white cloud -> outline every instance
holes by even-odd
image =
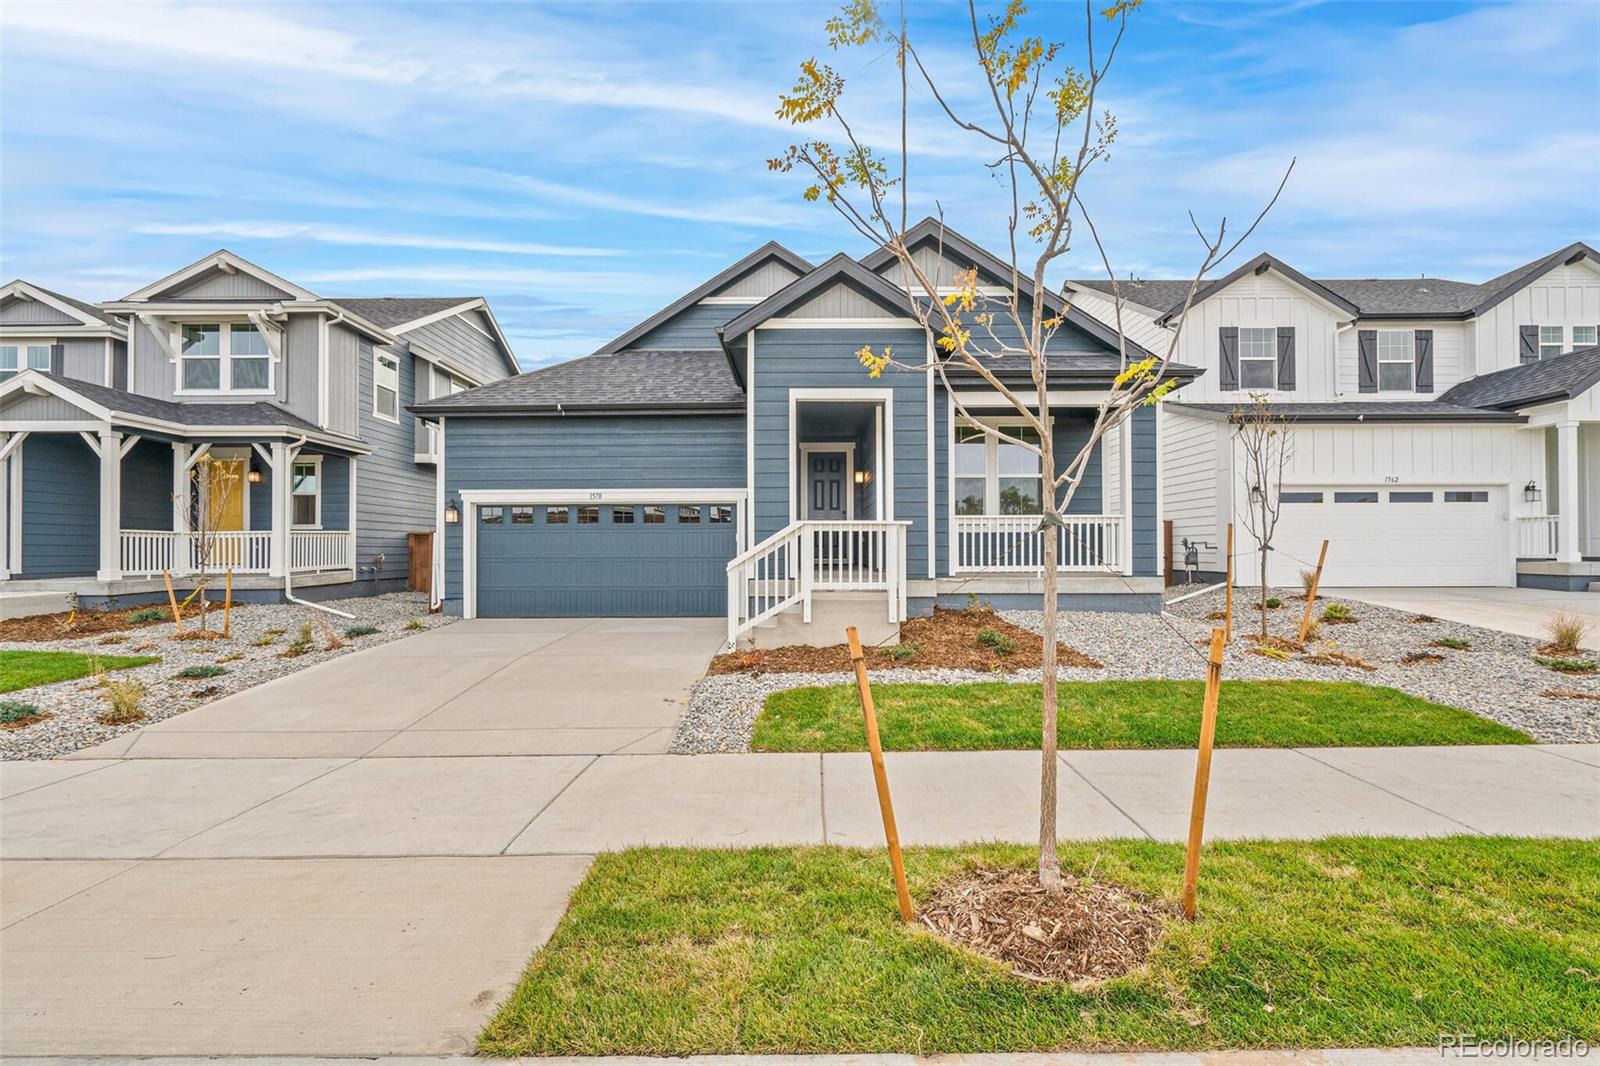
[[[209,223],[149,223],[136,226],[133,231],[141,234],[175,236],[202,236],[223,239],[234,238],[264,240],[302,240],[339,245],[413,248],[555,257],[604,257],[626,254],[619,249],[553,244],[485,240],[413,234],[367,231],[307,223],[240,222],[213,222]]]
[[[292,278],[311,284],[363,284],[382,281],[402,282],[407,290],[416,291],[434,284],[481,292],[493,290],[496,286],[512,286],[544,292],[579,292],[593,294],[635,294],[656,285],[659,280],[642,274],[626,272],[591,272],[464,266],[417,263],[418,264],[294,271]]]

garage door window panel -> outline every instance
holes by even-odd
[[[1334,493],[1334,503],[1339,504],[1374,504],[1378,502],[1378,493],[1374,491],[1342,491]]]
[[[577,524],[588,525],[599,523],[599,506],[580,506],[577,510]]]
[[[488,525],[496,525],[503,524],[504,519],[503,514],[504,509],[497,506],[495,507],[484,507],[480,509],[480,518],[481,524]]]
[[[635,508],[631,506],[615,506],[611,509],[613,524],[633,524],[635,521]]]
[[[511,518],[512,524],[529,525],[533,524],[534,520],[534,508],[531,506],[519,506],[511,507]]]
[[[701,508],[697,506],[678,506],[677,511],[677,520],[679,524],[699,524],[701,520]]]
[[[1443,493],[1444,503],[1488,503],[1488,492],[1484,490],[1450,490]]]
[[[1277,388],[1277,330],[1273,327],[1240,327],[1239,332],[1239,371],[1241,388],[1249,390],[1272,390]]]
[[[658,505],[648,505],[643,508],[643,523],[647,525],[661,525],[666,523],[666,507]]]
[[[564,525],[569,523],[569,508],[565,506],[552,506],[546,508],[546,524],[555,525]]]
[[[1379,330],[1377,337],[1378,383],[1379,391],[1402,392],[1414,392],[1415,344],[1413,330]]]
[[[1324,500],[1324,494],[1319,491],[1284,491],[1280,493],[1280,502],[1288,504],[1321,504]]]
[[[1388,498],[1390,503],[1434,503],[1434,494],[1430,491],[1390,491]]]
[[[733,520],[733,507],[719,505],[711,507],[710,520],[712,524],[730,524]]]

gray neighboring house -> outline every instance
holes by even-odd
[[[242,600],[318,599],[406,588],[409,533],[432,531],[437,507],[438,429],[408,414],[407,407],[517,374],[516,359],[485,301],[476,297],[327,299],[222,249],[117,301],[91,305],[18,279],[0,291],[0,592],[75,593],[84,604],[144,602],[164,596],[163,570],[184,590],[198,570],[234,570],[236,596]],[[194,527],[199,484],[226,486],[208,511],[218,514],[216,535],[202,539]]]
[[[927,342],[887,252],[814,264],[769,242],[586,357],[412,406],[413,413],[438,427],[443,441],[437,585],[450,612],[467,615],[726,615],[730,640],[766,643],[810,639],[836,644],[844,620],[888,633],[899,619],[977,595],[998,605],[1038,605],[1041,482],[1037,456],[964,423],[936,374],[890,371],[870,379],[855,354],[863,344],[912,352],[921,363]],[[1162,585],[1159,511],[1161,467],[1154,409],[1145,407],[1097,448],[1062,537],[1063,602],[1109,609],[1157,610]],[[1051,346],[1049,374],[1058,454],[1085,438],[1093,411],[1119,369],[1115,336],[1100,322],[1072,308]],[[975,266],[982,286],[1004,289],[1010,272],[998,258],[929,219],[909,234],[916,255],[943,285]],[[979,421],[1015,427],[1019,421],[1003,399],[975,374],[952,372],[952,387]],[[994,364],[1009,386],[1032,392],[1025,356],[1011,356]],[[1186,382],[1198,372],[1175,365],[1170,374]]]

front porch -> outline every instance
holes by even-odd
[[[1561,409],[1535,413],[1531,430],[1544,437],[1545,485],[1531,480],[1523,490],[1525,506],[1542,509],[1543,513],[1519,515],[1515,520],[1517,585],[1524,587],[1582,591],[1600,582],[1600,421],[1571,417],[1564,403]]]

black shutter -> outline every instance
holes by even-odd
[[[1358,361],[1359,393],[1374,393],[1378,391],[1377,376],[1377,330],[1359,330],[1358,335]]]
[[[57,376],[64,376],[64,344],[51,344],[50,349],[50,373]]]
[[[1519,329],[1520,347],[1520,363],[1524,364],[1537,362],[1539,358],[1539,327],[1535,325],[1520,325]]]
[[[1296,387],[1295,368],[1295,326],[1278,326],[1277,331],[1277,389],[1285,391],[1294,391]]]
[[[1415,391],[1423,393],[1433,392],[1433,330],[1414,330],[1415,382]]]
[[[1220,366],[1220,390],[1225,391],[1237,391],[1239,378],[1238,349],[1238,326],[1223,326],[1219,328]]]

